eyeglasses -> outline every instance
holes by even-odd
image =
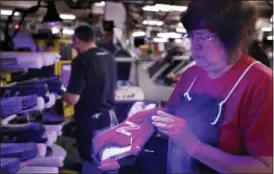
[[[195,36],[192,34],[186,34],[184,35],[183,36],[183,41],[187,43],[191,43],[192,41],[192,40],[196,39],[200,41],[200,43],[204,44],[209,42],[217,37],[216,35],[212,36]]]

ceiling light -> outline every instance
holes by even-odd
[[[11,10],[7,10],[1,9],[0,12],[1,15],[7,15],[7,16],[11,15],[13,11]],[[21,14],[19,12],[15,12],[14,15],[14,16],[18,16]]]
[[[94,4],[94,5],[98,7],[102,7],[105,6],[105,2],[103,1],[102,0],[99,4],[98,2]]]
[[[186,33],[186,29],[181,27],[177,27],[179,28],[176,28],[176,32],[181,33]]]
[[[160,11],[165,12],[175,11],[179,12],[183,12],[187,10],[187,6],[179,6],[175,5],[161,4],[157,4],[153,6],[149,5],[147,5],[142,8],[142,10],[147,11],[151,11],[156,12]]]
[[[74,30],[70,29],[64,28],[62,31],[63,34],[68,35],[73,35],[74,34]]]
[[[162,32],[164,33],[159,33],[158,32],[157,37],[168,38],[174,39],[178,39],[182,38],[182,35],[178,33],[172,32]]]
[[[168,39],[166,38],[154,38],[153,41],[159,43],[168,42]]]
[[[51,29],[53,35],[54,34],[58,34],[60,31],[60,29],[56,27],[54,27]]]
[[[175,43],[182,43],[184,41],[181,39],[175,39]]]
[[[268,35],[266,39],[269,40],[273,40],[273,35],[270,35],[269,37]]]
[[[144,19],[143,24],[146,25],[159,26],[163,25],[163,21],[151,20],[145,20]]]
[[[67,20],[73,20],[77,17],[75,15],[71,14],[61,14],[58,16],[62,19]]]
[[[170,5],[160,4],[156,4],[155,7],[159,9],[161,10],[159,11],[167,12],[171,11],[171,6]]]
[[[157,12],[160,10],[154,6],[151,6],[147,5],[142,8],[143,11],[150,11]]]
[[[180,6],[172,5],[171,7],[171,11],[174,11],[183,12],[187,10],[187,6]]]
[[[270,22],[273,22],[273,14],[271,18],[270,17]]]
[[[43,19],[42,23],[45,23],[49,25],[50,26],[58,25],[61,21],[62,23],[62,19],[60,18],[55,5],[54,1],[47,1],[47,10],[46,14]]]
[[[266,32],[271,32],[272,30],[272,28],[270,27],[263,27],[262,26],[261,31]]]
[[[136,31],[132,33],[132,36],[135,37],[141,37],[146,36],[146,33],[143,31]]]

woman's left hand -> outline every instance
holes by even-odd
[[[152,122],[155,127],[161,132],[165,134],[175,143],[179,145],[183,148],[186,150],[184,151],[191,153],[194,147],[196,147],[200,142],[197,138],[189,128],[185,120],[181,118],[175,116],[164,112],[163,111],[159,111],[158,110],[157,115],[152,116]]]

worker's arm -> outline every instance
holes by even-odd
[[[66,91],[63,95],[63,99],[69,104],[71,105],[75,105],[79,102],[81,94],[85,86],[85,74],[84,70],[85,68],[81,60],[76,58],[72,63],[71,73],[69,81],[69,84]]]
[[[69,105],[73,105],[73,106],[77,104],[78,103],[80,99],[80,95],[78,94],[74,94],[69,92],[65,92],[63,95],[63,100],[67,102]]]

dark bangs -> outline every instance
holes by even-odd
[[[228,52],[232,53],[239,50],[243,50],[248,47],[251,41],[253,35],[255,31],[256,13],[255,9],[250,5],[248,1],[235,0],[231,1],[211,0],[203,0],[205,1],[197,0],[191,0],[188,6],[187,10],[181,17],[181,21],[188,33],[194,30],[199,29],[206,29],[217,34]]]
[[[203,15],[199,12],[193,10],[193,8],[188,8],[187,12],[181,16],[181,21],[183,25],[188,33],[194,30],[201,29],[207,29],[211,31],[211,32],[215,32],[212,26],[208,23]]]

